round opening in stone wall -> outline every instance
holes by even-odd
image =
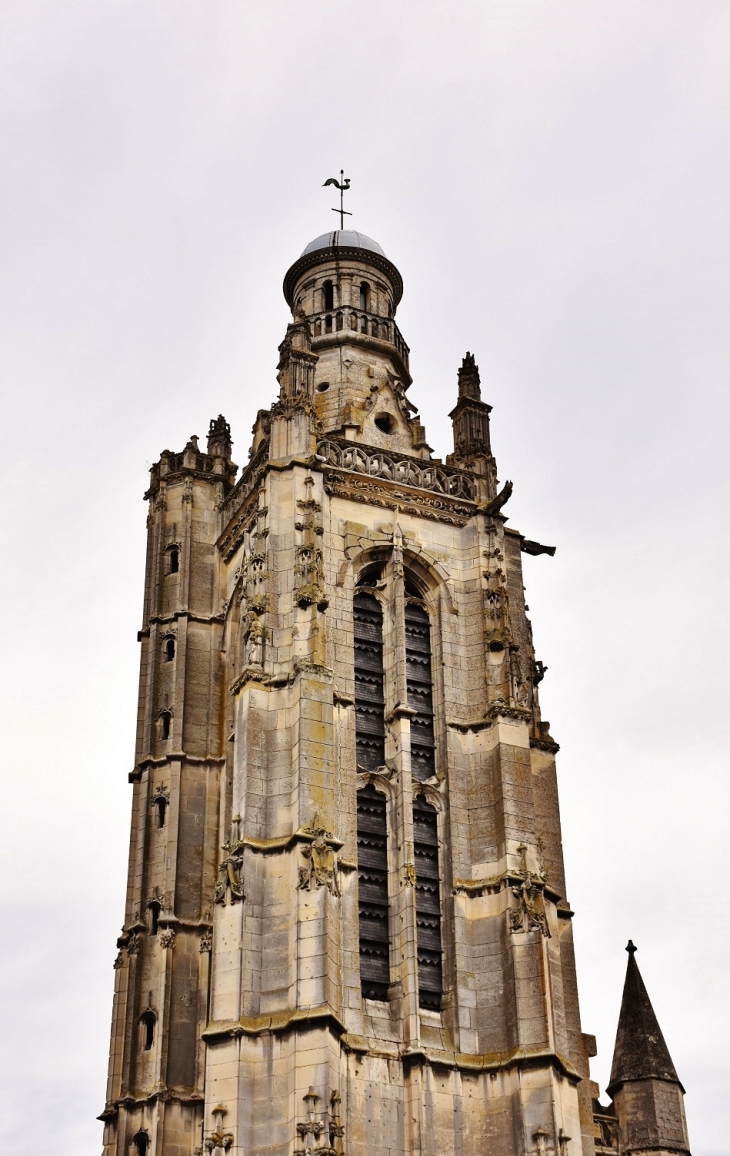
[[[317,392],[321,393],[326,391],[330,388],[330,383],[326,381],[319,383],[316,387]]]
[[[374,419],[374,423],[378,429],[387,434],[392,433],[395,426],[393,416],[386,412],[383,412],[376,415]]]

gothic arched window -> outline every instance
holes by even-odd
[[[360,971],[362,995],[366,998],[385,1001],[390,982],[387,835],[386,798],[371,783],[357,792],[358,899]]]
[[[416,909],[419,1003],[421,1007],[439,1009],[441,1005],[442,983],[441,915],[440,902],[438,831],[438,820],[436,808],[421,796],[417,796],[413,805],[413,828],[416,884]]]
[[[168,573],[172,574],[179,572],[179,549],[177,546],[173,546],[168,549]]]
[[[354,599],[355,684],[356,746],[358,767],[364,770],[374,770],[385,764],[385,739],[384,722],[382,609],[375,595],[359,590]]]
[[[423,782],[435,773],[435,745],[434,738],[430,630],[429,614],[421,603],[409,600],[405,609],[406,667],[408,706],[417,712],[411,721],[411,765],[414,778]]]
[[[147,1156],[149,1149],[149,1137],[146,1132],[140,1131],[134,1136],[133,1140],[136,1150],[137,1156]]]
[[[164,796],[160,795],[153,801],[157,809],[157,820],[158,829],[164,828],[166,819],[166,813],[168,802]]]
[[[410,734],[410,763],[414,787],[434,778],[437,771],[432,663],[431,620],[426,601],[427,589],[417,574],[407,570],[401,579],[391,568],[382,562],[372,563],[360,574],[353,600],[356,761],[358,772],[390,771],[394,769],[386,759],[386,718],[400,706],[407,706]],[[386,1000],[390,979],[388,900],[388,838],[385,796],[371,783],[357,792],[357,819],[361,981],[363,997]],[[415,794],[413,805],[414,892],[417,935],[416,945],[419,1003],[422,1008],[440,1009],[443,988],[442,969],[440,870],[437,808],[421,794]],[[394,607],[402,606],[402,621],[393,620]],[[404,654],[394,650],[405,643]],[[387,685],[384,679],[384,671],[390,671]]]
[[[173,660],[175,656],[175,639],[172,637],[167,637],[164,642],[164,653],[165,661],[169,662]]]
[[[149,902],[150,922],[150,936],[156,936],[158,932],[159,918],[161,909],[161,905],[158,901]]]

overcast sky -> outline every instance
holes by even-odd
[[[254,412],[274,399],[277,350],[288,320],[280,281],[307,242],[336,224],[326,177],[347,171],[352,225],[376,238],[405,277],[399,324],[412,349],[413,389],[436,454],[448,453],[457,368],[467,348],[478,357],[501,479],[514,480],[509,524],[557,549],[556,556],[525,559],[537,654],[550,668],[540,692],[560,747],[559,768],[569,895],[574,910],[583,1028],[599,1037],[593,1076],[606,1086],[630,938],[682,1082],[694,1156],[727,1156],[730,1121],[727,700],[727,569],[730,205],[730,6],[726,0],[540,0],[368,0],[247,0],[0,0],[0,345],[3,415],[2,903],[3,913],[0,1148],[37,1152],[52,1139],[54,1156],[100,1151],[116,937],[123,917],[143,581],[147,469],[165,447],[177,450],[221,411],[232,422],[235,460],[245,464]]]

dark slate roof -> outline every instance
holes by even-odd
[[[630,940],[627,949],[629,955],[608,1092],[612,1094],[623,1082],[654,1078],[666,1080],[681,1085],[635,959],[635,947]]]

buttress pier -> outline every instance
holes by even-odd
[[[144,618],[127,905],[118,953],[104,1140],[104,1156],[579,1156],[617,1152],[622,1132],[613,1108],[601,1108],[587,1068],[593,1040],[581,1032],[555,773],[557,745],[540,713],[538,687],[546,668],[536,657],[524,597],[521,556],[555,553],[509,526],[504,511],[513,486],[499,483],[490,440],[490,415],[473,355],[463,358],[453,410],[454,452],[443,461],[434,457],[410,395],[409,351],[396,323],[402,277],[377,243],[359,233],[341,230],[315,239],[287,272],[283,290],[293,317],[279,350],[278,397],[256,417],[248,462],[237,481],[229,426],[222,416],[211,422],[205,452],[193,436],[181,452],[165,451],[151,470]],[[615,1080],[621,1103],[632,1103],[623,1070]]]

